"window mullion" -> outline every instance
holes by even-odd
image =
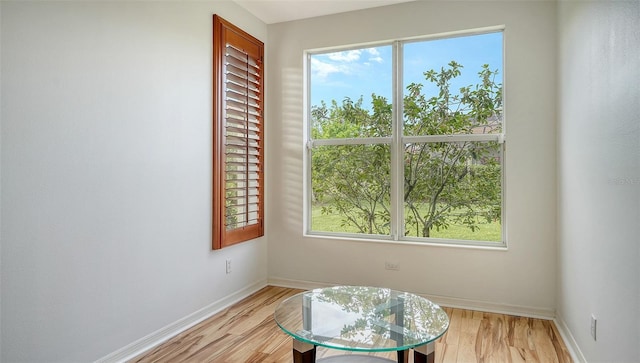
[[[362,138],[351,138],[329,139],[310,139],[307,146],[310,148],[317,146],[325,146],[348,145],[361,145],[384,144],[392,144],[392,137],[364,137]]]
[[[392,99],[392,134],[391,157],[391,234],[392,239],[397,241],[404,234],[403,211],[403,178],[403,157],[402,148],[403,120],[402,72],[402,42],[396,40],[393,44],[393,56],[392,63],[393,75],[392,80],[393,84]]]
[[[448,134],[444,135],[433,135],[411,136],[406,136],[402,138],[402,143],[432,143],[455,142],[488,142],[492,141],[500,143],[504,143],[504,137],[500,134]]]

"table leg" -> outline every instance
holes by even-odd
[[[306,343],[293,339],[293,359],[294,363],[316,363],[316,346],[311,344]]]
[[[435,363],[435,344],[434,342],[414,348],[414,363]]]
[[[409,357],[409,350],[403,350],[401,351],[397,351],[397,362],[400,363],[408,363]]]

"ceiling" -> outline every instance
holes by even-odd
[[[314,17],[382,6],[412,1],[415,0],[233,0],[238,4],[267,24],[271,24]]]

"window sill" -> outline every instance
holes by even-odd
[[[506,242],[497,242],[493,243],[489,242],[480,244],[478,243],[456,240],[438,239],[433,239],[433,242],[423,242],[407,240],[379,239],[365,238],[361,238],[339,235],[333,235],[309,233],[304,233],[303,237],[307,238],[320,239],[337,240],[362,243],[375,243],[390,244],[406,246],[442,247],[443,248],[455,248],[470,249],[492,251],[500,251],[505,252],[509,250]]]

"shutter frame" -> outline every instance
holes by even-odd
[[[264,235],[264,150],[263,146],[264,108],[263,98],[264,90],[264,69],[263,64],[264,44],[247,33],[218,16],[214,14],[213,19],[213,173],[212,230],[212,249],[218,249],[259,237]],[[227,228],[228,221],[238,228]]]

